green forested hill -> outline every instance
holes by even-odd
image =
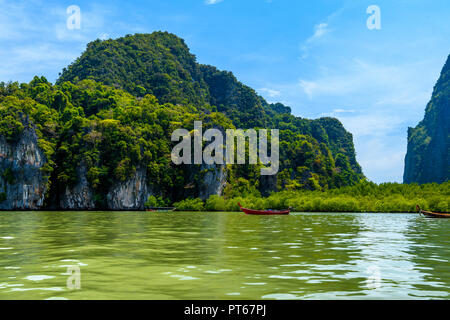
[[[84,194],[91,189],[96,207],[103,207],[112,186],[119,184],[115,191],[132,193],[129,179],[142,171],[153,193],[169,201],[198,196],[203,177],[209,169],[193,165],[176,166],[171,162],[170,151],[174,144],[170,140],[171,132],[180,127],[192,130],[194,120],[203,120],[204,127],[235,128],[280,128],[280,168],[276,179],[269,184],[259,177],[259,165],[236,165],[227,167],[225,195],[266,194],[273,190],[295,190],[299,189],[322,190],[354,184],[364,178],[355,156],[352,137],[337,119],[329,118],[310,120],[290,115],[290,108],[281,104],[269,104],[252,89],[239,82],[231,73],[197,63],[182,39],[168,33],[158,32],[151,34],[140,34],[107,41],[96,40],[88,45],[86,51],[63,72],[54,86],[42,77],[36,77],[28,84],[0,83],[0,135],[13,144],[26,126],[33,126],[39,138],[39,146],[44,150],[48,161],[43,169],[49,176],[46,203],[51,206],[58,202],[64,190],[80,183],[80,167],[85,170]]]
[[[57,82],[59,84],[66,81],[76,82],[76,79],[85,79],[89,78],[117,88],[121,88],[138,97],[142,97],[147,94],[153,94],[161,103],[186,104],[203,105],[210,100],[210,96],[199,65],[196,62],[195,56],[190,53],[188,48],[182,39],[165,32],[158,32],[151,34],[142,34],[130,35],[114,40],[97,40],[88,44],[85,52],[73,63],[67,69],[63,69],[62,73]]]
[[[204,111],[217,111],[225,114],[237,128],[277,128],[286,130],[282,137],[287,139],[294,134],[308,135],[329,148],[334,158],[339,158],[341,162],[348,161],[355,180],[362,178],[362,173],[355,156],[352,135],[346,131],[338,120],[329,118],[311,120],[295,117],[290,114],[290,108],[281,104],[269,104],[252,89],[238,81],[231,72],[221,71],[212,66],[198,64],[183,40],[172,34],[165,32],[156,32],[151,34],[138,34],[117,39],[118,40],[95,41],[89,44],[85,52],[61,74],[58,83],[66,81],[74,82],[90,78],[108,85],[121,88],[138,97],[148,93],[154,95],[160,103],[191,104]]]
[[[450,55],[449,55],[433,91],[432,97],[426,108],[424,119],[414,128],[408,128],[408,147],[405,160],[404,183],[425,183],[434,182],[441,183],[450,180]]]

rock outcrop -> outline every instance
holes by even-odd
[[[123,182],[115,183],[107,194],[106,198],[108,210],[140,210],[144,209],[145,203],[149,196],[153,195],[151,188],[147,183],[146,178],[146,169],[138,168],[133,176],[130,177]]]
[[[0,209],[7,210],[19,210],[23,209],[30,210],[40,209],[44,203],[44,199],[48,183],[48,176],[41,170],[46,162],[46,158],[44,152],[38,147],[38,138],[34,129],[31,125],[25,123],[25,128],[16,141],[11,143],[6,140],[4,136],[0,136]]]
[[[77,168],[77,176],[78,180],[76,184],[72,187],[66,186],[60,199],[60,208],[64,210],[90,210],[95,209],[94,193],[87,179],[87,170],[86,165],[82,164]]]
[[[202,170],[203,176],[200,183],[199,188],[199,198],[203,200],[208,199],[212,195],[222,195],[222,194],[227,182],[227,173],[225,165],[202,165]]]
[[[84,53],[64,70],[54,86],[43,77],[36,77],[28,84],[0,83],[0,209],[98,210],[142,210],[149,196],[156,195],[161,198],[159,203],[172,203],[189,198],[207,199],[212,195],[221,195],[243,181],[244,188],[256,186],[264,196],[286,185],[285,180],[296,180],[293,185],[307,189],[331,188],[354,184],[365,177],[356,160],[352,136],[337,119],[329,118],[310,120],[292,115],[290,107],[277,103],[269,103],[253,89],[239,81],[232,73],[199,63],[181,38],[166,32],[157,33],[129,35],[117,39],[91,42]],[[230,165],[183,164],[181,167],[170,162],[170,151],[174,141],[169,140],[170,132],[179,127],[190,128],[191,122],[202,120],[206,127],[219,129],[225,137],[225,129],[239,128],[244,129],[263,128],[280,130],[281,145],[279,176],[258,176],[253,167],[241,167]]]
[[[408,142],[407,153],[405,159],[404,183],[441,183],[450,180],[450,56],[449,56],[438,81],[435,85],[431,100],[427,105],[424,119],[414,128],[408,128]]]

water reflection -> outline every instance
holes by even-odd
[[[332,214],[298,213],[287,216],[262,217],[231,213],[71,212],[3,212],[0,216],[0,298],[6,299],[210,299],[307,299],[366,298],[448,298],[450,281],[448,260],[450,256],[448,238],[450,221],[424,219],[412,214]],[[75,265],[81,270],[81,290],[70,290],[66,286],[68,268]],[[380,286],[368,286],[371,267],[379,268]]]

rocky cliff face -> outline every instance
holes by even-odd
[[[81,164],[77,169],[77,175],[78,181],[75,186],[71,187],[66,186],[60,198],[60,208],[64,210],[90,210],[95,209],[94,194],[92,189],[88,182],[87,177],[87,169],[85,165]]]
[[[147,183],[146,178],[146,169],[138,168],[133,176],[129,177],[126,181],[118,183],[112,186],[106,197],[108,209],[115,210],[142,210],[149,196],[153,195],[151,188]]]
[[[434,182],[441,183],[450,180],[450,77],[450,56],[449,56],[438,81],[434,89],[431,100],[427,105],[424,119],[414,128],[408,128],[408,148],[405,160],[404,183],[429,183]]]
[[[110,190],[106,195],[106,201],[105,205],[108,210],[140,210],[144,209],[147,200],[149,196],[153,195],[152,189],[148,184],[146,180],[146,169],[138,169],[135,173],[126,180],[122,182],[118,182],[111,186]],[[66,187],[61,194],[59,208],[66,210],[93,210],[99,208],[95,201],[94,191],[87,178],[87,167],[82,163],[77,169],[77,183],[72,187]]]
[[[227,173],[225,165],[203,165],[203,177],[200,184],[199,189],[199,198],[203,200],[208,199],[212,195],[222,195],[224,189],[227,181]]]
[[[0,210],[36,210],[44,208],[44,203],[48,182],[48,178],[41,169],[46,162],[45,154],[38,145],[38,139],[34,130],[31,126],[27,126],[15,144],[8,142],[0,135]],[[106,196],[106,208],[112,210],[143,210],[149,196],[154,195],[152,188],[148,183],[146,177],[146,169],[138,168],[134,174],[124,181],[115,183],[110,189]],[[87,178],[87,167],[81,163],[77,168],[77,182],[73,187],[66,186],[60,191],[59,202],[50,203],[51,209],[74,210],[88,210],[99,209],[95,202],[94,191]],[[226,166],[203,165],[200,172],[202,176],[198,190],[199,197],[205,199],[214,194],[221,195],[226,184],[227,175]]]
[[[42,149],[38,145],[38,139],[32,126],[28,125],[15,143],[10,143],[4,137],[0,135],[0,210],[37,210],[43,208],[48,182],[48,178],[41,169],[47,161]],[[138,169],[135,174],[123,182],[119,182],[112,186],[106,197],[107,201],[107,208],[111,210],[143,210],[148,197],[153,194],[151,189],[146,180],[146,170]],[[74,210],[89,210],[96,209],[93,190],[88,181],[86,167],[82,163],[77,169],[78,182],[72,187],[66,186],[60,195],[59,204],[50,204],[53,209]],[[214,192],[208,187],[205,192]],[[215,181],[216,175],[209,180]]]
[[[0,135],[0,208],[5,210],[38,209],[43,206],[45,194],[48,183],[48,179],[41,169],[46,162],[45,155],[38,145],[38,139],[34,130],[31,125],[26,124],[24,130],[16,141],[12,143],[7,142],[5,138]]]

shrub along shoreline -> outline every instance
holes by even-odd
[[[425,209],[440,212],[450,212],[450,182],[439,184],[434,183],[421,185],[415,184],[384,183],[379,185],[374,183],[365,181],[355,185],[341,188],[322,191],[298,190],[289,190],[273,193],[268,197],[253,194],[244,194],[238,197],[224,197],[215,195],[211,196],[205,201],[198,199],[186,199],[174,204],[178,211],[239,211],[238,202],[243,206],[255,209],[281,209],[290,208],[296,212],[364,212],[385,213],[416,212],[416,203]]]

